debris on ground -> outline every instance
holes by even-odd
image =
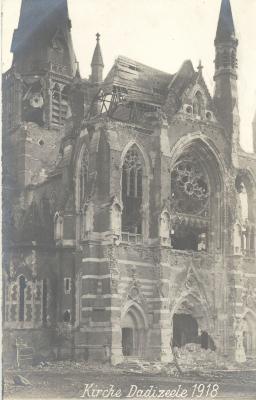
[[[215,369],[218,362],[217,358],[217,354],[215,351],[208,349],[203,349],[200,344],[193,343],[189,343],[184,346],[180,348],[175,348],[175,355],[180,368],[183,370],[188,370],[186,369],[194,370],[198,368],[202,370],[207,369]]]
[[[29,380],[25,378],[21,375],[14,375],[13,378],[14,384],[20,386],[32,386],[32,385]]]
[[[176,376],[180,375],[175,364],[176,363],[170,363],[166,364],[159,361],[150,361],[152,362],[142,360],[138,358],[139,359],[134,359],[130,360],[128,359],[121,363],[116,366],[117,369],[121,369],[123,374],[134,374],[153,375]]]

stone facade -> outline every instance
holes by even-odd
[[[239,115],[237,101],[237,42],[229,0],[223,0],[221,8],[215,43],[216,50],[215,93],[212,99],[204,80],[201,63],[196,72],[190,61],[186,61],[176,74],[164,73],[124,57],[118,57],[106,78],[102,79],[104,65],[98,36],[91,65],[92,73],[89,79],[81,78],[72,45],[66,0],[51,0],[45,7],[45,0],[35,2],[23,1],[18,29],[13,36],[13,66],[3,75],[4,247],[4,335],[6,359],[14,357],[15,339],[20,338],[33,344],[36,352],[61,357],[81,357],[110,361],[115,365],[130,356],[165,362],[172,361],[172,348],[191,342],[200,342],[203,347],[215,350],[218,354],[240,362],[256,355],[256,153],[247,154],[239,146]],[[43,23],[27,33],[26,18],[41,14]]]

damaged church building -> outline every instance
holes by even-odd
[[[255,152],[247,153],[239,146],[239,117],[237,84],[239,61],[237,57],[238,42],[229,0],[222,0],[215,40],[214,96],[210,94],[205,81],[201,62],[196,69],[188,59],[176,73],[163,72],[123,56],[118,57],[108,72],[104,72],[100,35],[96,34],[96,46],[92,57],[90,78],[82,78],[73,48],[67,0],[22,0],[18,27],[14,32],[12,44],[13,64],[3,76],[3,293],[4,360],[12,360],[18,341],[29,344],[36,354],[66,358],[108,361],[115,365],[131,357],[168,363],[172,361],[174,348],[196,343],[229,360],[243,362],[256,356],[256,116],[252,126]]]

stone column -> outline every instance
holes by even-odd
[[[169,292],[170,282],[169,269],[166,265],[168,257],[169,248],[161,247],[155,250],[155,268],[154,266],[155,273],[155,295],[153,324],[152,328],[151,341],[152,357],[157,359],[162,362],[171,362],[173,358],[171,345],[172,335],[172,321],[169,306]]]
[[[111,335],[110,344],[110,361],[113,366],[123,361],[122,344],[121,318],[121,296],[119,293],[119,289],[120,275],[118,267],[117,256],[117,247],[113,244],[105,246],[104,253],[108,260],[109,264],[110,280],[111,307],[110,314]],[[114,243],[114,236],[112,240]]]
[[[171,344],[172,336],[172,326],[170,312],[167,307],[166,309],[164,305],[159,298],[159,303],[155,306],[154,315],[154,319],[152,327],[150,332],[150,336],[149,345],[147,351],[147,358],[153,360],[157,359],[161,362],[166,363],[171,362],[173,359]],[[164,303],[167,304],[167,302]]]

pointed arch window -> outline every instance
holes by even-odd
[[[58,212],[56,212],[54,218],[54,236],[55,240],[62,240],[63,238],[63,216]]]
[[[83,155],[82,159],[81,164],[79,179],[79,186],[80,202],[80,206],[81,208],[85,200],[86,194],[88,190],[89,178],[89,153],[87,149],[85,149]]]
[[[171,205],[174,217],[172,221],[172,228],[170,234],[173,248],[179,250],[207,251],[208,245],[208,235],[210,212],[210,184],[208,174],[203,166],[196,157],[186,153],[178,159],[173,167],[171,175]]]
[[[142,158],[139,150],[136,145],[133,145],[128,151],[125,157],[122,170],[122,199],[123,203],[122,224],[122,232],[127,232],[135,234],[142,234],[142,204],[143,182],[143,167]]]
[[[62,126],[64,125],[67,115],[69,107],[68,102],[68,91],[67,86],[64,86],[61,84],[56,83],[53,88],[52,93],[52,122],[57,125]]]

